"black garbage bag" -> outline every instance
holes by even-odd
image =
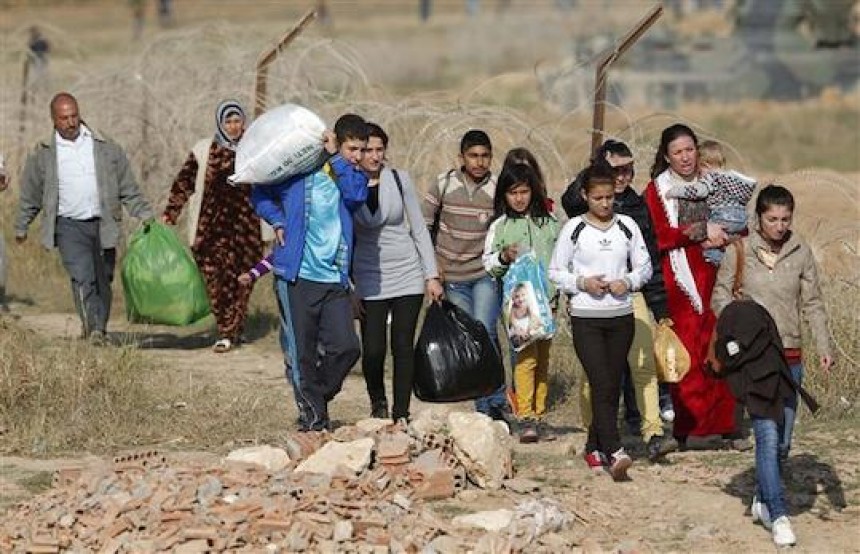
[[[504,384],[504,368],[498,352],[490,338],[486,328],[453,303],[443,300],[431,304],[427,311],[415,351],[414,393],[419,399],[426,402],[457,402],[489,395]]]

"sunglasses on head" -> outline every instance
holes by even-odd
[[[613,173],[617,175],[626,175],[634,173],[634,165],[631,161],[631,163],[625,165],[612,168]]]

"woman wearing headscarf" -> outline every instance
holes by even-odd
[[[216,320],[219,336],[213,351],[220,353],[229,351],[238,343],[243,330],[251,289],[240,284],[237,277],[258,262],[262,255],[262,244],[260,222],[250,203],[250,184],[229,185],[226,178],[234,172],[236,147],[245,129],[246,115],[240,104],[233,100],[224,100],[216,108],[216,132],[213,139],[203,139],[193,148],[171,187],[170,196],[162,218],[165,223],[175,224],[184,206],[189,205],[188,222],[189,240],[194,258],[205,280],[212,312]]]

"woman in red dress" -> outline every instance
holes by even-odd
[[[669,314],[674,323],[674,330],[690,354],[691,369],[681,382],[670,387],[676,415],[673,434],[683,448],[688,436],[729,435],[735,431],[734,412],[735,402],[725,382],[706,375],[704,371],[708,343],[716,318],[710,307],[717,267],[704,260],[703,249],[724,246],[728,237],[718,225],[707,222],[708,210],[703,201],[690,201],[667,198],[665,192],[675,184],[692,181],[698,177],[698,140],[691,128],[681,124],[676,124],[664,129],[651,171],[652,179],[644,191],[644,198],[652,219],[657,243],[662,255],[662,262]]]

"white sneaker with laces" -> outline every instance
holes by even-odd
[[[772,532],[773,541],[777,547],[781,547],[792,546],[796,544],[796,538],[791,526],[790,522],[787,516],[782,516],[773,521]]]
[[[772,524],[768,508],[762,501],[761,503],[755,495],[752,500],[751,509],[752,519],[754,523],[761,523],[766,529],[771,530],[772,528]]]
[[[625,452],[624,448],[621,448],[612,454],[610,458],[611,464],[609,468],[609,472],[614,481],[624,481],[628,479],[627,470],[631,467],[633,462],[629,455]]]

